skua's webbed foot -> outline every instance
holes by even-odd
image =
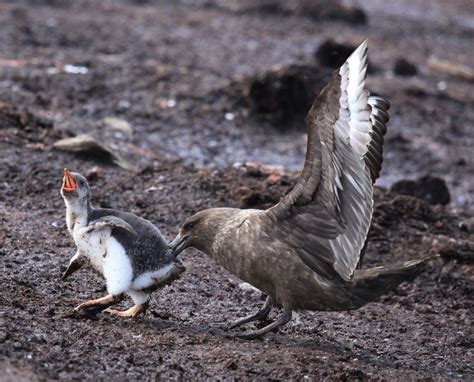
[[[268,296],[263,307],[255,313],[246,317],[240,319],[232,322],[224,326],[224,330],[230,330],[240,326],[251,322],[256,321],[264,320],[268,315],[269,314],[272,307],[271,300]]]
[[[267,333],[288,323],[292,318],[292,311],[285,311],[277,320],[270,324],[258,330],[246,333],[236,333],[234,336],[241,339],[247,340],[251,340],[260,338]]]

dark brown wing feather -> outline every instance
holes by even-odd
[[[368,146],[368,150],[364,158],[370,171],[373,182],[378,178],[382,167],[383,157],[383,152],[384,136],[387,131],[387,125],[389,120],[389,116],[388,112],[390,105],[388,101],[382,97],[370,96],[368,102],[371,107],[371,113],[370,118],[372,125],[372,130],[370,134],[371,138],[371,141]]]
[[[377,98],[370,102],[365,87],[365,75],[367,66],[366,43],[365,41],[332,77],[329,83],[317,98],[308,115],[308,143],[304,168],[299,180],[291,192],[276,205],[268,210],[267,215],[274,220],[273,233],[290,245],[295,249],[300,259],[313,270],[328,277],[334,277],[336,273],[346,280],[350,279],[356,266],[367,235],[372,215],[373,195],[372,185],[374,176],[380,169],[383,140],[387,118],[384,100]]]

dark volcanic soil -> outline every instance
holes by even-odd
[[[432,1],[403,1],[398,8],[376,0],[365,2],[369,25],[310,18],[300,12],[288,13],[274,7],[249,8],[249,2],[205,1],[188,2],[146,1],[43,1],[0,2],[0,281],[0,380],[88,379],[147,380],[159,378],[190,379],[339,379],[343,380],[474,379],[472,317],[474,224],[469,214],[472,209],[473,81],[427,65],[430,56],[459,65],[472,65],[473,21],[470,1],[459,1],[455,7]],[[264,301],[260,294],[242,287],[238,280],[197,251],[189,250],[181,256],[188,270],[176,283],[155,293],[147,314],[134,320],[115,319],[103,313],[92,319],[73,319],[62,316],[81,301],[106,294],[104,281],[87,268],[61,283],[60,274],[75,249],[65,227],[64,208],[59,192],[62,170],[66,166],[89,176],[95,205],[125,209],[152,220],[169,239],[175,235],[178,225],[193,212],[212,206],[269,207],[291,187],[295,179],[293,171],[283,178],[232,168],[233,162],[253,160],[295,168],[303,161],[305,140],[301,128],[277,129],[272,120],[254,117],[234,96],[246,78],[265,74],[273,65],[315,65],[314,51],[326,37],[336,37],[343,42],[357,43],[369,35],[370,59],[376,69],[369,77],[369,88],[392,99],[392,121],[387,139],[383,186],[404,177],[418,177],[427,173],[444,177],[455,199],[449,207],[433,207],[420,200],[377,189],[375,213],[366,260],[366,267],[441,253],[429,271],[372,304],[354,312],[304,313],[280,330],[259,341],[247,342],[226,337],[215,324],[254,312]],[[140,170],[131,173],[87,156],[75,156],[52,149],[56,140],[86,132],[105,142]],[[417,65],[418,75],[398,78],[391,71],[399,57]],[[134,132],[111,128],[104,117],[127,119]]]

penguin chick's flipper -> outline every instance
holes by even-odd
[[[73,273],[78,270],[85,264],[87,263],[87,258],[82,255],[78,250],[72,258],[71,258],[68,266],[66,270],[62,275],[61,280],[65,280],[68,277]]]
[[[87,228],[87,232],[91,232],[94,230],[108,227],[111,228],[119,228],[123,229],[136,236],[138,235],[134,228],[124,220],[118,217],[109,215],[111,216],[105,216],[94,221],[90,223]]]
[[[91,300],[86,301],[82,303],[73,310],[75,312],[82,312],[88,315],[95,315],[106,309],[111,306],[120,302],[126,297],[122,294],[116,295],[109,294],[105,296],[97,299]]]

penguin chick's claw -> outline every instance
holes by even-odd
[[[148,303],[143,303],[145,304],[138,304],[124,311],[121,311],[108,308],[103,311],[106,312],[114,316],[128,318],[133,318],[141,314],[145,314],[146,311],[148,307]]]
[[[108,227],[111,228],[120,228],[136,236],[137,236],[137,233],[133,227],[122,219],[115,216],[105,216],[101,218],[94,221],[90,223],[87,229],[87,234],[94,230]]]

